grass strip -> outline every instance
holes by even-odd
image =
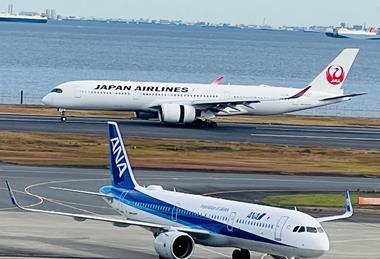
[[[261,201],[265,204],[272,206],[290,207],[291,206],[300,206],[323,207],[344,207],[345,203],[345,198],[343,193],[341,194],[304,194],[282,195],[275,195],[266,197]],[[358,195],[351,192],[351,201],[353,205],[358,205]]]
[[[247,172],[274,172],[287,173],[353,175],[380,176],[380,150],[360,150],[345,148],[319,148],[291,147],[284,145],[277,145],[231,142],[221,142],[186,140],[162,139],[126,138],[125,142],[133,166],[143,168],[181,169]],[[108,146],[106,137],[83,135],[49,133],[19,132],[0,131],[0,161],[23,165],[72,166],[95,167],[108,167]]]

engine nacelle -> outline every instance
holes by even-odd
[[[194,241],[192,237],[185,233],[177,231],[170,231],[159,234],[156,238],[154,242],[154,246],[156,251],[160,257],[167,259],[186,259],[191,257],[194,251],[195,247]]]
[[[181,123],[181,124],[194,122],[196,117],[196,111],[194,107],[190,105],[170,104],[162,104],[161,106],[161,110],[159,115],[160,121],[168,123]]]
[[[139,111],[135,112],[136,119],[137,118],[147,120],[149,119],[158,118],[158,113],[150,112]]]

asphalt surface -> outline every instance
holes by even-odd
[[[167,138],[182,139],[191,139],[217,141],[229,141],[291,145],[314,146],[348,147],[358,149],[380,149],[380,128],[341,127],[305,126],[279,125],[226,123],[219,123],[217,128],[213,129],[199,129],[195,128],[165,125],[157,121],[153,121],[131,120],[127,119],[123,120],[118,119],[123,135],[135,137]],[[41,132],[83,134],[103,135],[107,134],[106,119],[82,118],[71,118],[65,123],[60,122],[58,117],[40,116],[20,116],[2,115],[0,118],[0,130]]]
[[[118,217],[114,211],[108,207],[102,199],[90,196],[64,192],[48,188],[54,186],[93,191],[97,191],[100,186],[109,184],[108,171],[103,169],[62,168],[48,167],[34,167],[0,164],[0,258],[136,258],[157,258],[153,245],[152,234],[140,228],[117,228],[108,223],[86,221],[80,223],[68,218],[50,215],[21,212],[11,206],[4,182],[5,179],[9,180],[14,190],[19,203],[27,207],[97,215],[106,215]],[[346,189],[355,190],[380,191],[380,178],[311,176],[256,174],[216,173],[184,171],[135,170],[135,176],[141,185],[160,184],[166,189],[174,189],[180,191],[251,202],[258,198],[271,193],[312,192],[342,192]],[[380,254],[379,241],[380,219],[376,216],[364,218],[356,216],[346,221],[327,223],[325,227],[331,241],[331,251],[321,258],[363,258],[378,259]],[[194,258],[230,258],[232,249],[197,246]],[[252,258],[261,258],[262,254],[252,252]]]

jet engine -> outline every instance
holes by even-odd
[[[168,123],[182,123],[180,124],[190,123],[194,122],[196,117],[196,111],[194,107],[190,105],[168,104],[162,104],[161,106],[161,110],[159,114],[160,121]]]
[[[195,247],[193,238],[187,234],[182,232],[176,231],[171,231],[167,232],[163,232],[157,236],[154,242],[154,246],[156,251],[161,258],[170,259],[186,259],[191,257],[194,251]]]
[[[137,118],[145,120],[151,119],[158,118],[158,113],[150,112],[136,111],[138,112],[135,112],[136,119]]]

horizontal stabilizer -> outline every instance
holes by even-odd
[[[356,97],[354,96],[359,96],[367,94],[368,93],[358,93],[356,94],[342,95],[338,96],[330,97],[319,100],[322,101],[330,101],[342,99]]]

